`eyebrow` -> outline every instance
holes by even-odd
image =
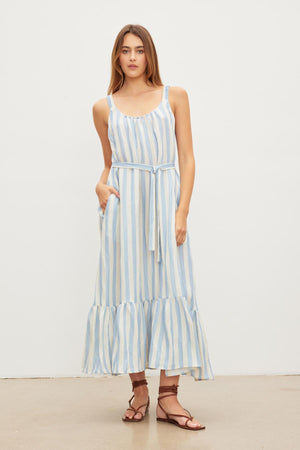
[[[142,45],[138,46],[134,47],[136,48],[144,48],[144,46]],[[128,46],[122,46],[122,48],[131,48]]]

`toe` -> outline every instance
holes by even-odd
[[[200,422],[196,421],[193,421],[191,424],[192,426],[198,428],[198,427],[202,427],[203,426]]]
[[[197,428],[201,426],[201,425],[197,420],[193,419],[191,421],[190,419],[187,423],[188,426],[190,427]]]
[[[201,425],[197,422],[190,422],[190,425],[188,426],[194,427],[192,428],[198,427]]]

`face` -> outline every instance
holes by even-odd
[[[144,48],[143,41],[137,36],[131,33],[127,33],[124,38],[123,47],[122,45],[121,53],[119,57],[119,61],[122,69],[126,77],[135,78],[139,77],[144,74],[147,64]]]

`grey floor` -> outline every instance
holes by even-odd
[[[159,423],[154,420],[159,377],[149,376],[148,379],[150,393],[150,413],[143,423],[127,423],[122,421],[121,417],[128,405],[128,400],[132,394],[128,375],[115,377],[97,377],[42,379],[0,379],[1,410],[0,415],[0,450],[7,450],[53,450],[68,449],[73,450],[152,449],[251,450],[300,450],[300,376],[216,376],[215,380],[195,382],[191,376],[180,376],[178,400],[188,409],[197,420],[206,425],[206,430],[188,431],[166,423]]]

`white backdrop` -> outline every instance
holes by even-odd
[[[299,1],[185,1],[183,10],[181,1],[155,1],[147,8],[137,1],[115,2],[51,0],[51,1],[1,1],[1,170],[1,246],[0,377],[83,376],[80,371],[88,310],[92,304],[99,249],[97,198],[94,190],[103,168],[102,147],[92,121],[92,104],[106,95],[110,74],[110,55],[117,32],[127,23],[141,24],[150,31],[157,49],[163,83],[186,88],[190,99],[196,174],[188,221],[195,266],[197,296],[207,337],[212,367],[215,375],[236,374],[299,374],[299,275],[300,183],[299,124],[300,118]]]

